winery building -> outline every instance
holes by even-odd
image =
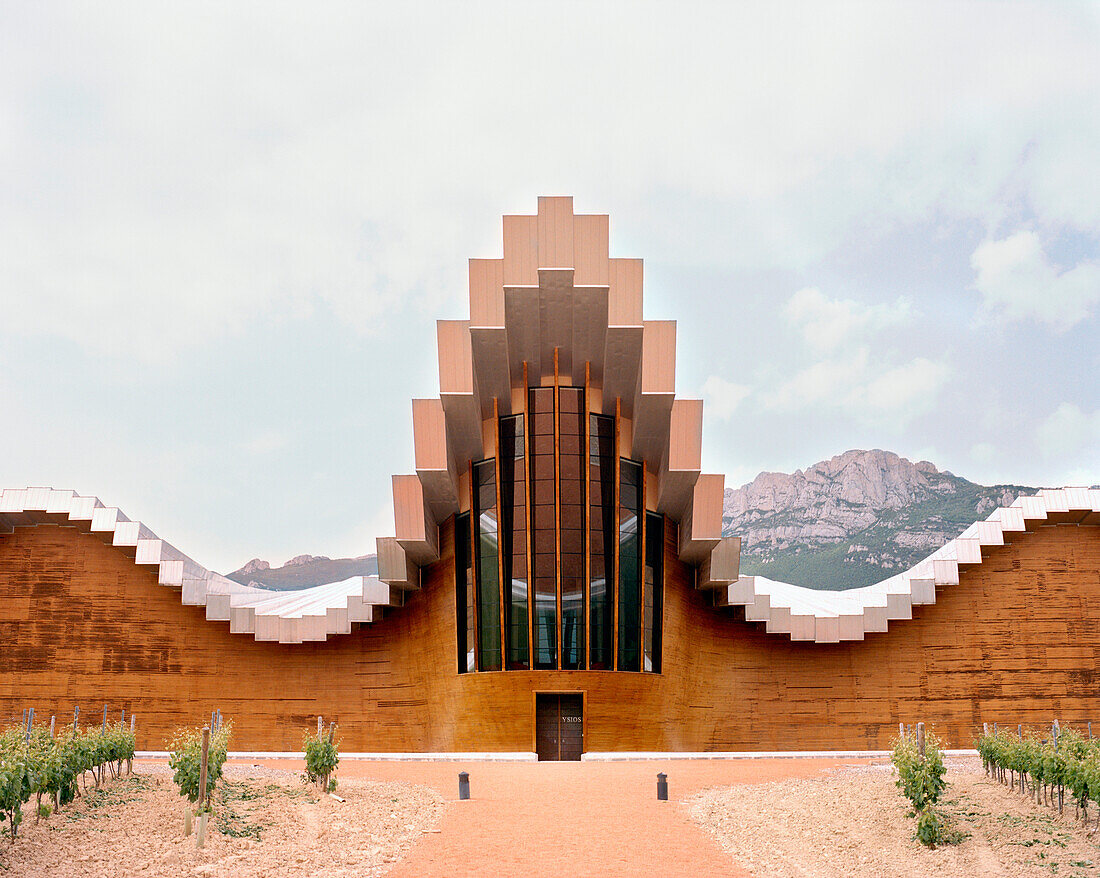
[[[509,752],[562,760],[607,751],[714,751],[884,748],[900,722],[926,721],[954,746],[969,746],[982,722],[1071,724],[1096,718],[1100,640],[1100,491],[1076,488],[1043,491],[992,513],[913,568],[875,585],[844,591],[818,591],[739,574],[739,539],[722,535],[723,476],[701,472],[703,401],[676,396],[677,323],[644,317],[642,260],[608,257],[608,217],[574,214],[571,198],[539,198],[537,215],[503,217],[503,258],[469,260],[470,319],[438,321],[439,396],[412,400],[414,473],[392,477],[396,536],[378,539],[379,574],[287,593],[243,586],[206,569],[141,524],[94,497],[48,488],[7,489],[0,494],[0,721],[33,706],[37,716],[124,710],[139,717],[139,748],[158,750],[177,725],[197,723],[215,707],[234,722],[233,750],[293,750],[319,714],[338,722],[345,752]]]

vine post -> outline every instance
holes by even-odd
[[[74,711],[73,730],[74,736],[77,734],[78,728],[79,706],[75,706]]]
[[[919,754],[922,761],[925,757],[925,743],[924,722],[918,722],[917,727],[917,737]]]
[[[206,790],[210,737],[210,727],[203,727],[199,793],[199,808],[200,812],[198,829],[196,837],[197,847],[201,849],[204,845],[207,814],[204,804],[206,799]]]
[[[131,713],[130,722],[130,734],[133,741],[133,748],[136,752],[136,739],[135,730],[136,714]],[[132,754],[128,760],[128,774],[132,774],[132,768],[133,758]]]
[[[55,736],[55,726],[56,716],[52,714],[50,724],[50,735],[51,741]]]

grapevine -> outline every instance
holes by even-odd
[[[122,762],[131,762],[135,751],[134,735],[120,725],[81,730],[67,728],[59,737],[52,737],[48,728],[36,726],[9,727],[0,731],[0,821],[5,821],[13,844],[23,818],[22,806],[35,797],[35,812],[39,819],[50,811],[56,811],[73,800],[79,794],[78,781],[91,773],[98,784],[102,779],[105,766],[109,765],[113,774],[120,774]],[[53,800],[52,809],[42,804],[43,795]]]
[[[994,732],[983,732],[975,744],[988,776],[1033,797],[1036,802],[1064,811],[1067,791],[1078,818],[1088,823],[1090,803],[1096,805],[1096,829],[1100,829],[1100,741],[1085,737],[1074,729],[1059,729],[1056,723],[1045,739],[1033,731],[1011,734],[1002,729]]]
[[[338,741],[334,739],[335,728],[331,726],[327,734],[323,730],[317,734],[312,734],[307,731],[303,739],[303,744],[306,766],[306,775],[309,781],[319,783],[323,791],[330,791],[335,785],[335,780],[331,781],[332,787],[330,787],[330,778],[339,763]]]
[[[180,794],[194,804],[200,800],[202,737],[202,729],[181,728],[177,731],[170,745],[171,750],[169,765],[173,771],[173,781],[180,790]],[[230,721],[210,732],[205,796],[203,795],[203,811],[212,812],[212,795],[218,780],[222,777],[232,725]]]
[[[892,762],[898,774],[897,785],[912,804],[917,817],[917,839],[932,848],[938,843],[950,840],[943,820],[934,808],[946,787],[944,762],[939,740],[930,732],[925,738],[924,753],[920,752],[917,740],[911,735],[902,735],[895,739],[892,756]]]

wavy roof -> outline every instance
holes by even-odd
[[[48,524],[70,526],[97,537],[127,554],[137,566],[155,568],[160,585],[179,589],[183,605],[205,607],[208,621],[228,621],[232,633],[252,634],[256,640],[289,643],[326,640],[329,634],[350,633],[353,622],[368,623],[380,617],[383,608],[402,605],[402,592],[373,576],[361,576],[297,591],[277,592],[240,584],[206,568],[164,540],[139,521],[132,521],[118,508],[105,505],[99,498],[51,488],[4,489],[0,494],[0,534],[11,533],[15,527]]]
[[[827,643],[864,639],[866,633],[886,632],[890,621],[912,619],[912,607],[935,604],[937,587],[958,586],[960,569],[980,565],[989,554],[982,550],[1002,546],[1025,533],[1050,524],[1100,525],[1100,489],[1065,488],[1042,490],[1036,495],[1017,498],[1009,507],[996,508],[987,519],[970,525],[963,533],[908,570],[870,586],[842,591],[813,589],[775,581],[759,576],[740,576],[737,581],[715,595],[718,606],[743,606],[746,620],[765,623],[768,633],[788,634],[791,640]]]
[[[179,589],[183,605],[205,607],[207,621],[229,621],[231,633],[252,634],[256,640],[292,643],[326,640],[329,635],[351,633],[352,623],[370,623],[380,617],[383,609],[402,606],[404,592],[372,576],[360,576],[297,591],[276,592],[243,585],[205,568],[117,508],[104,505],[98,498],[47,488],[25,488],[0,491],[0,535],[13,532],[14,527],[53,524],[73,527],[125,552],[137,566],[155,567],[159,584]],[[960,585],[960,570],[981,565],[993,549],[1046,525],[1100,525],[1100,489],[1068,488],[1047,490],[1015,500],[1011,506],[999,508],[905,572],[890,577],[874,585],[843,591],[813,589],[756,576],[741,576],[734,583],[715,591],[716,606],[742,606],[747,622],[764,622],[768,633],[788,635],[791,640],[821,643],[862,640],[867,633],[886,632],[890,622],[912,619],[912,607],[935,604],[937,588]]]

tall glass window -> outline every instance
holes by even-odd
[[[455,516],[455,566],[456,614],[458,641],[458,671],[462,673],[475,670],[475,639],[474,616],[476,611],[474,597],[474,584],[470,546],[471,540],[471,519],[468,513]]]
[[[583,388],[559,388],[559,416],[560,558],[561,601],[561,668],[576,669],[585,667],[585,614],[584,587],[585,527],[584,452],[585,409]]]
[[[666,528],[663,516],[645,513],[645,465],[618,457],[615,417],[586,413],[586,388],[542,386],[528,389],[527,412],[498,418],[498,458],[473,463],[471,511],[455,516],[456,623],[459,671],[515,669],[580,669],[661,672],[662,659],[663,560]]]
[[[528,599],[526,525],[526,489],[523,415],[500,418],[501,522],[507,668],[512,669],[525,669],[529,668],[528,649]]]
[[[476,508],[478,519],[476,570],[477,569],[479,664],[480,670],[501,670],[500,589],[498,566],[498,525],[496,487],[495,460],[491,459],[474,464],[473,478],[476,489]]]
[[[540,387],[529,390],[531,497],[531,514],[532,566],[535,605],[533,623],[534,634],[533,655],[535,668],[555,668],[557,664],[557,583],[556,553],[557,545],[555,499],[556,474],[555,459],[555,392],[553,387]]]
[[[589,422],[589,504],[590,635],[590,667],[594,669],[613,669],[614,598],[614,548],[616,537],[615,492],[615,422],[613,417],[591,414]]]
[[[642,466],[634,461],[620,460],[619,541],[618,659],[618,669],[622,671],[640,671],[641,601],[642,558],[641,554]]]
[[[645,533],[646,547],[646,557],[643,596],[643,671],[658,673],[661,671],[661,655],[663,583],[663,558],[664,516],[647,513]]]

